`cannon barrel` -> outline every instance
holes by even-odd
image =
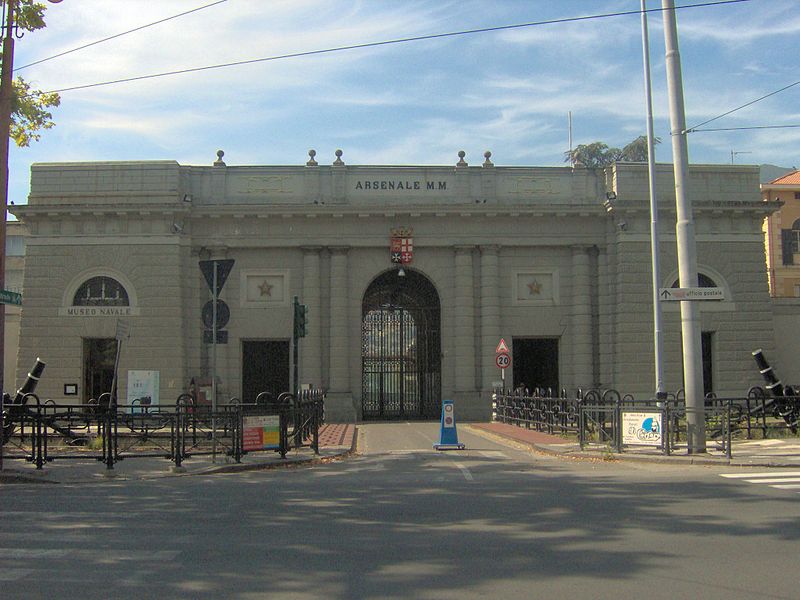
[[[800,407],[794,390],[790,387],[784,388],[782,383],[775,374],[763,354],[762,349],[758,349],[751,352],[766,383],[766,389],[770,391],[774,397],[773,406],[776,417],[782,417],[792,432],[797,434],[798,426],[798,418],[800,411]]]
[[[25,395],[34,392],[46,365],[47,364],[37,357],[36,361],[27,376],[26,380],[21,387],[17,390],[16,395],[14,400],[14,404],[21,404]]]
[[[780,397],[784,396],[784,390],[782,382],[777,377],[764,356],[762,349],[758,349],[751,352],[754,358],[766,383],[766,389],[770,391],[775,397]]]

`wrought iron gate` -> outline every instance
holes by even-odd
[[[414,271],[406,270],[406,277],[399,278],[394,271],[377,278],[370,287],[364,299],[362,330],[362,406],[364,419],[404,418],[409,419],[434,419],[440,416],[441,361],[440,354],[440,324],[438,295],[428,280]]]

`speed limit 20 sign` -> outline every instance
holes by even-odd
[[[496,364],[498,368],[503,369],[508,368],[511,364],[511,356],[507,353],[500,353],[496,355]]]

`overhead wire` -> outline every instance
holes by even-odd
[[[724,128],[692,129],[691,131],[687,130],[687,133],[705,132],[739,131],[750,130],[773,129],[800,128],[800,124],[788,124],[786,125],[773,125],[751,126],[734,127]]]
[[[716,129],[698,129],[705,125],[741,110],[765,99],[787,90],[800,84],[800,80],[766,94],[758,98],[705,121],[687,129],[683,133],[687,133],[741,129],[755,129],[778,128],[786,128],[797,127],[797,125],[769,126],[744,127],[740,128]]]
[[[228,1],[229,0],[217,0],[217,1],[152,22],[127,31],[112,35],[69,50],[64,51],[48,57],[14,68],[14,72],[58,58],[77,51],[81,50],[136,32],[189,14],[197,12]]]
[[[179,69],[88,84],[84,84],[50,90],[45,93],[61,93],[144,80],[259,63],[327,54],[346,51],[452,37],[526,28],[531,27],[642,14],[640,9],[610,13],[554,19],[441,33],[407,37],[381,41],[356,44],[256,58],[191,68]],[[716,0],[675,7],[675,10],[682,9],[708,7],[748,2],[752,0]],[[661,7],[646,10],[646,12],[662,12],[670,9]]]

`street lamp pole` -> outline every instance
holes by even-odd
[[[11,117],[13,110],[13,74],[15,27],[15,11],[18,0],[1,0],[3,7],[2,36],[2,66],[0,74],[0,217],[0,290],[5,290],[6,239],[9,174],[9,158]],[[0,305],[0,394],[4,391],[5,337],[5,305]],[[53,4],[59,3],[63,0],[47,0]]]
[[[688,193],[688,151],[682,79],[674,0],[662,0],[666,58],[666,70],[669,99],[677,214],[676,231],[680,287],[694,287],[698,285],[695,228],[691,199]],[[701,330],[699,310],[696,302],[686,301],[681,303],[681,321],[688,450],[690,454],[706,452],[705,420],[702,371]]]
[[[12,87],[13,83],[14,33],[14,12],[16,0],[5,0],[4,5],[4,10],[2,54],[2,69],[0,75],[0,209],[2,213],[0,221],[0,290],[5,289],[6,235],[6,228],[8,197],[9,171],[9,146],[13,93]],[[0,394],[4,389],[5,337],[5,308],[3,304],[0,308]]]

